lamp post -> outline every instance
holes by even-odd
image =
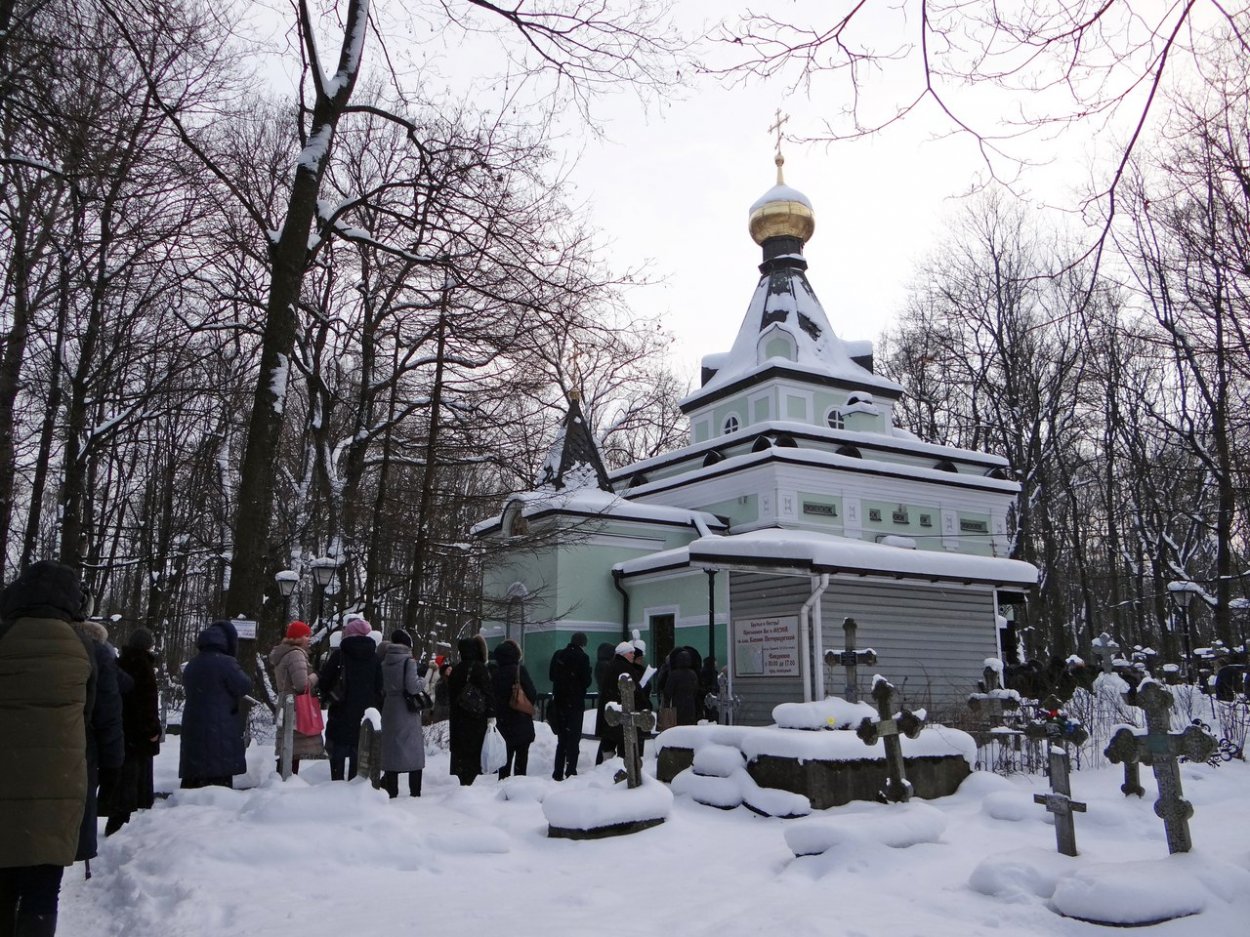
[[[298,582],[298,574],[292,570],[284,569],[275,574],[274,578],[278,589],[283,600],[284,617],[285,621],[290,621],[290,600]]]
[[[338,567],[337,559],[322,555],[311,560],[310,565],[317,589],[314,623],[319,625],[322,613],[325,591],[334,577]]]
[[[1181,624],[1185,658],[1184,667],[1184,677],[1187,684],[1192,684],[1192,653],[1189,611],[1194,595],[1200,588],[1195,583],[1185,580],[1169,582],[1167,588],[1170,600],[1176,612],[1179,616]]]

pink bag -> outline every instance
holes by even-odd
[[[313,695],[311,685],[306,691],[295,696],[295,730],[302,735],[313,735],[320,736],[324,728],[324,721],[318,698]]]

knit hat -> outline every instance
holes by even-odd
[[[391,643],[404,645],[410,648],[414,645],[411,637],[408,632],[402,629],[395,629],[390,636]]]
[[[577,632],[572,635],[571,644],[580,647],[584,647],[587,645],[588,639],[586,634],[582,632]]]
[[[304,622],[299,620],[295,620],[290,623],[287,628],[285,637],[288,639],[297,639],[311,636],[311,629],[309,625]]]
[[[154,639],[150,630],[142,626],[135,629],[128,638],[126,645],[128,648],[140,651],[150,651],[154,645]]]
[[[344,637],[359,636],[366,636],[371,632],[372,628],[369,622],[362,618],[354,618],[346,624],[343,630]]]
[[[621,656],[634,654],[636,650],[634,646],[631,642],[626,641],[618,644],[615,649],[615,654]]]

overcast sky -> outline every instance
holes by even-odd
[[[795,90],[786,79],[754,80],[734,86],[707,77],[695,79],[645,110],[631,93],[617,94],[595,103],[596,135],[574,111],[565,115],[557,144],[572,161],[573,201],[586,207],[590,223],[602,231],[615,269],[639,268],[658,285],[632,291],[627,300],[638,317],[659,317],[674,337],[673,365],[693,380],[703,354],[729,350],[758,277],[759,250],[747,233],[748,207],[775,182],[774,138],[768,129],[778,108],[791,117],[784,130],[794,138],[810,137],[848,101],[846,86],[819,79],[809,89]],[[875,340],[901,308],[914,267],[935,249],[967,192],[986,172],[974,142],[968,135],[938,138],[949,126],[938,122],[931,106],[887,131],[856,143],[814,144],[784,143],[786,182],[811,198],[818,224],[807,250],[810,278],[839,337]],[[422,22],[402,4],[374,4],[375,23],[386,35],[386,60],[419,77],[425,93],[466,100],[483,109],[498,105],[504,83],[483,77],[500,74],[502,60],[494,40],[454,34],[441,19]],[[1090,153],[1111,141],[1072,133],[1028,153],[1053,160],[1045,170],[1030,172],[1019,184],[1053,204],[1071,204],[1089,173]],[[290,42],[291,11],[283,0],[266,0],[248,20],[251,31],[271,34],[272,61],[261,66],[279,78],[298,63]],[[862,103],[879,114],[915,91],[921,72],[915,55],[904,57],[885,74],[867,73]],[[916,32],[897,7],[882,5],[859,14],[860,37],[881,51],[896,46]],[[692,36],[740,7],[720,0],[678,0],[679,24]],[[827,24],[836,5],[823,0],[791,0],[775,15]],[[1016,101],[994,100],[981,90],[959,102],[987,126]],[[322,19],[322,54],[330,65],[338,46],[332,20]],[[375,45],[373,56],[366,48],[366,64],[383,65]],[[725,50],[702,48],[704,61]]]

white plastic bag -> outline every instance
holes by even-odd
[[[485,735],[481,751],[481,770],[483,774],[491,774],[496,772],[507,763],[506,743],[491,719]]]

